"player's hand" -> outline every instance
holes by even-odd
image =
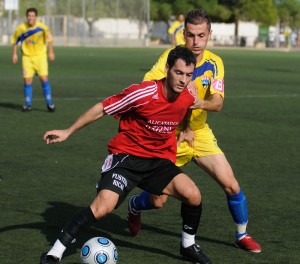
[[[18,62],[18,58],[17,54],[13,54],[12,57],[12,63],[15,64]]]
[[[188,87],[189,90],[196,99],[198,96],[198,90],[197,86],[194,81],[190,81],[187,87]]]
[[[64,130],[56,130],[48,131],[44,134],[43,139],[46,143],[47,144],[51,144],[58,143],[64,141],[70,136],[70,132],[66,129]]]
[[[197,98],[196,99],[193,105],[189,107],[191,108],[188,109],[204,109],[205,106],[204,105],[205,101],[201,99]]]
[[[188,129],[184,131],[184,140],[187,141],[188,145],[193,148],[194,147],[195,135],[194,131],[190,129]]]
[[[186,141],[187,141],[187,142],[190,147],[194,147],[195,135],[194,131],[190,130],[192,129],[188,129],[186,130],[182,132],[181,131],[177,139],[177,146],[179,146],[181,142]]]
[[[184,141],[184,132],[180,132],[180,133],[177,139],[177,148],[180,144],[180,143]]]
[[[49,52],[48,57],[50,61],[54,61],[55,59],[55,53],[53,52]]]

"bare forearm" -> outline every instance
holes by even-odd
[[[102,103],[98,103],[92,107],[80,116],[68,129],[70,133],[70,135],[77,131],[78,130],[94,122],[104,116],[104,112]]]
[[[217,95],[214,95],[208,100],[197,99],[197,100],[193,106],[192,109],[201,109],[207,111],[212,111],[217,112],[221,111],[223,104],[223,99],[220,95],[216,94]]]
[[[50,61],[54,61],[55,59],[55,55],[53,46],[53,42],[49,42],[48,45],[48,57]]]
[[[77,119],[69,128],[61,130],[54,130],[48,131],[44,134],[43,139],[46,143],[47,144],[53,144],[57,143],[62,142],[68,139],[73,133],[89,124],[104,116],[104,112],[103,108],[102,103],[98,103],[88,110]]]
[[[12,63],[15,63],[13,64],[17,63],[18,59],[17,50],[18,47],[15,43],[12,48]]]
[[[49,42],[48,45],[48,49],[49,53],[53,53],[54,52],[53,43],[54,42]]]
[[[15,43],[12,48],[12,54],[15,55],[17,54],[17,49],[18,47]]]

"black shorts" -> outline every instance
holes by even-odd
[[[102,167],[101,178],[97,186],[97,191],[104,190],[104,189],[109,190],[119,194],[119,201],[117,207],[121,204],[132,189],[137,186],[142,189],[153,194],[161,195],[166,186],[171,182],[173,178],[183,171],[171,161],[166,159],[154,158],[143,158],[125,154],[112,154],[107,157]]]

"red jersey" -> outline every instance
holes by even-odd
[[[120,117],[119,128],[118,134],[112,138],[108,145],[108,150],[111,154],[124,153],[136,156],[148,158],[160,158],[169,159],[175,162],[176,158],[176,152],[177,148],[175,130],[180,121],[182,121],[189,107],[194,103],[195,99],[188,89],[184,90],[175,101],[169,102],[163,94],[163,81],[145,81],[140,84],[134,84],[125,89],[120,93],[106,99],[102,102],[106,114],[114,116],[116,118]]]

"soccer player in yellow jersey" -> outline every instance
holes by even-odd
[[[32,106],[32,83],[34,74],[38,75],[42,85],[43,91],[47,106],[48,112],[54,112],[55,107],[52,101],[52,95],[50,83],[48,79],[47,43],[48,45],[48,56],[50,61],[55,60],[55,54],[53,48],[53,40],[49,28],[45,25],[37,20],[38,12],[36,8],[30,8],[26,10],[26,15],[27,21],[18,26],[11,40],[13,46],[12,57],[12,61],[15,65],[18,61],[18,53],[17,55],[18,44],[21,43],[22,57],[22,66],[24,82],[24,88],[25,104],[23,107],[23,111],[30,111]]]
[[[235,177],[232,169],[224,154],[217,144],[216,138],[206,122],[207,116],[207,112],[212,111],[218,112],[222,109],[224,97],[224,66],[221,58],[210,51],[206,50],[206,46],[211,34],[211,22],[209,17],[204,10],[198,9],[189,12],[185,20],[185,28],[184,35],[186,43],[185,46],[193,51],[197,62],[193,76],[192,85],[197,88],[199,104],[201,105],[200,110],[193,110],[191,115],[189,127],[184,131],[178,131],[178,141],[176,165],[181,166],[193,161],[210,175],[221,187],[225,192],[230,212],[236,225],[236,236],[235,245],[245,250],[257,253],[262,251],[260,245],[247,233],[246,228],[248,221],[248,212],[246,198]],[[130,198],[128,209],[128,226],[132,234],[136,235],[140,232],[141,226],[141,210],[153,209],[162,207],[167,200],[167,196],[155,196],[143,191],[140,195],[134,195]],[[164,67],[167,56],[171,49],[167,49],[161,56],[153,67],[144,77],[145,80],[155,79],[160,79],[165,77]],[[189,227],[182,226],[182,242],[184,247],[188,247],[192,239],[186,231]]]
[[[185,15],[181,14],[177,17],[179,18],[169,27],[168,32],[170,34],[172,41],[172,45],[175,46],[180,45],[184,45],[185,43],[183,32],[184,28],[184,16]]]

